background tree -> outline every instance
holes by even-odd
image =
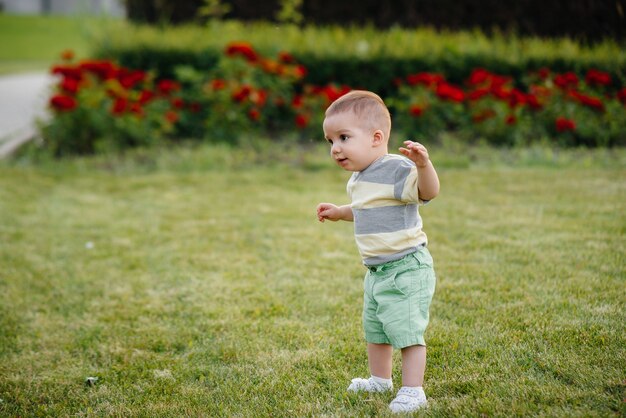
[[[172,0],[125,0],[129,18],[133,20],[152,23],[163,22],[180,23],[197,19],[200,10],[209,11],[216,17],[245,20],[264,20],[302,24],[353,24],[360,25],[371,24],[382,29],[394,26],[413,27],[426,25],[441,29],[468,29],[479,28],[486,31],[514,32],[523,35],[552,36],[569,36],[591,41],[606,38],[624,39],[626,35],[626,0],[517,0],[513,2],[503,2],[496,0],[398,0],[391,2],[382,2],[378,0],[349,0],[338,2],[334,0],[271,0],[260,2],[253,0],[190,0],[183,2]]]

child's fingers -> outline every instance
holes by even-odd
[[[317,213],[318,217],[321,218],[325,218],[327,217],[327,213],[331,208],[328,206],[321,204],[323,205],[318,206]]]
[[[405,144],[407,148],[414,149],[425,149],[425,148],[421,143],[413,141],[408,140],[403,142]]]
[[[421,149],[411,145],[409,145],[408,148],[404,148],[404,147],[399,148],[399,151],[403,153],[404,155],[409,156],[413,153],[415,153],[419,154],[421,151]]]

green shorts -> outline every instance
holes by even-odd
[[[425,345],[424,334],[429,321],[429,307],[435,290],[436,278],[433,267],[433,260],[428,250],[423,246],[415,253],[410,254],[398,260],[374,266],[370,266],[364,280],[364,294],[363,323],[366,341],[370,343],[389,344],[396,348],[402,348],[415,345]]]

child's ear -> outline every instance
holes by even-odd
[[[375,147],[379,146],[383,144],[384,144],[384,133],[380,130],[376,130],[373,134],[373,138],[372,145]]]

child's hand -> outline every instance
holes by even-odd
[[[410,159],[415,163],[417,167],[424,167],[428,165],[429,159],[429,155],[427,150],[424,146],[419,143],[411,141],[404,141],[405,147],[399,148],[399,151]]]
[[[317,212],[318,220],[322,223],[326,219],[333,221],[337,221],[341,219],[341,215],[339,207],[333,204],[329,203],[320,203],[317,208]]]

